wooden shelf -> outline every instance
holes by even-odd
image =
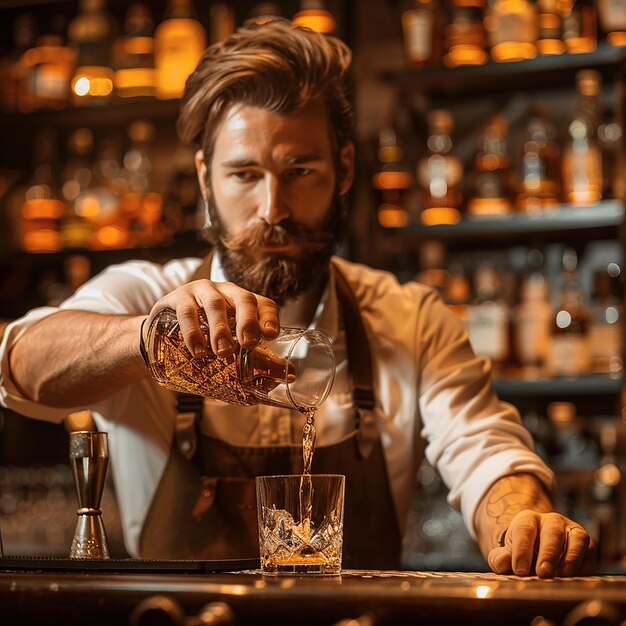
[[[39,110],[29,113],[10,112],[0,114],[0,129],[15,131],[15,129],[48,126],[71,129],[83,126],[104,128],[140,118],[152,121],[175,120],[178,114],[180,104],[179,100],[160,100],[153,98],[143,97],[130,99],[123,101],[114,101],[103,106],[70,107],[60,110]]]
[[[585,376],[566,378],[568,377],[531,379],[511,378],[494,378],[494,390],[503,398],[526,396],[547,396],[554,395],[573,396],[607,394],[605,395],[619,394],[626,383],[624,377],[612,378],[606,375],[596,374],[583,375]]]
[[[624,222],[626,212],[623,202],[615,200],[608,200],[589,207],[578,207],[563,205],[551,212],[542,214],[516,214],[500,218],[463,218],[458,224],[427,226],[420,224],[413,224],[403,228],[386,231],[397,236],[418,240],[437,239],[452,242],[459,241],[465,244],[482,243],[489,238],[504,242],[526,239],[532,236],[546,240],[562,240],[564,235],[572,236],[578,234],[587,238],[596,237],[604,231],[608,236],[616,237],[618,229]]]
[[[52,265],[63,261],[70,256],[79,255],[85,255],[98,264],[106,265],[132,259],[174,258],[196,256],[204,254],[209,249],[209,244],[193,235],[177,238],[179,239],[170,244],[158,246],[97,250],[82,248],[71,248],[56,252],[29,252],[18,250],[1,251],[0,256],[0,262],[5,265],[11,264]]]
[[[415,90],[437,96],[483,96],[487,88],[489,93],[533,90],[573,85],[576,72],[581,69],[592,68],[598,70],[604,78],[613,80],[619,77],[620,69],[626,62],[626,49],[600,42],[595,52],[583,54],[541,55],[529,60],[516,62],[497,62],[490,60],[485,65],[450,68],[440,65],[422,68],[411,68],[400,71],[383,72],[379,77],[383,82],[392,83],[409,90]]]

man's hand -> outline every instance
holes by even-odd
[[[205,356],[207,352],[207,343],[201,330],[198,315],[199,307],[205,311],[210,331],[210,348],[215,354],[224,357],[233,353],[234,345],[228,317],[229,312],[235,315],[237,340],[243,348],[252,348],[263,338],[271,340],[277,337],[279,330],[278,306],[270,299],[252,293],[230,282],[220,283],[202,279],[191,282],[176,289],[157,301],[151,311],[147,322],[144,326],[144,334],[155,315],[164,308],[170,308],[175,311],[185,342],[191,353],[197,356]]]
[[[493,571],[500,574],[513,573],[517,575],[536,575],[542,578],[561,576],[586,575],[592,573],[596,564],[596,545],[582,526],[555,512],[551,499],[543,485],[534,475],[522,473],[502,477],[491,486],[479,504],[474,519],[477,536],[482,553]]]
[[[555,576],[571,576],[591,574],[595,570],[597,555],[596,544],[582,526],[555,512],[541,513],[530,510],[522,510],[514,516],[506,532],[503,547],[496,547],[490,550],[487,557],[489,567],[495,572],[500,574],[513,573],[517,575],[531,575],[535,574],[541,578],[551,578]]]

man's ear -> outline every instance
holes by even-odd
[[[342,197],[348,192],[352,185],[354,179],[355,163],[355,148],[353,142],[346,142],[341,149],[339,157],[340,166],[338,175],[340,176],[339,185],[339,192]]]
[[[195,165],[197,173],[198,180],[202,196],[205,201],[208,199],[208,191],[206,182],[207,174],[207,167],[205,162],[203,150],[199,149],[201,150],[196,151],[194,159],[195,159]]]

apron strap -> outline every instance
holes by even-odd
[[[379,437],[379,433],[374,413],[375,401],[372,378],[372,363],[367,333],[354,295],[347,281],[334,262],[332,268],[334,274],[338,297],[344,319],[348,360],[348,366],[353,382],[353,401],[356,408],[356,424],[358,432],[357,440],[359,453],[362,459],[369,457]]]

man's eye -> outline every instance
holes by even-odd
[[[256,179],[257,177],[255,173],[247,171],[236,171],[231,174],[233,177],[242,182],[250,182]]]
[[[309,168],[292,168],[289,170],[289,174],[293,177],[302,177],[306,176],[311,173],[312,170]]]

